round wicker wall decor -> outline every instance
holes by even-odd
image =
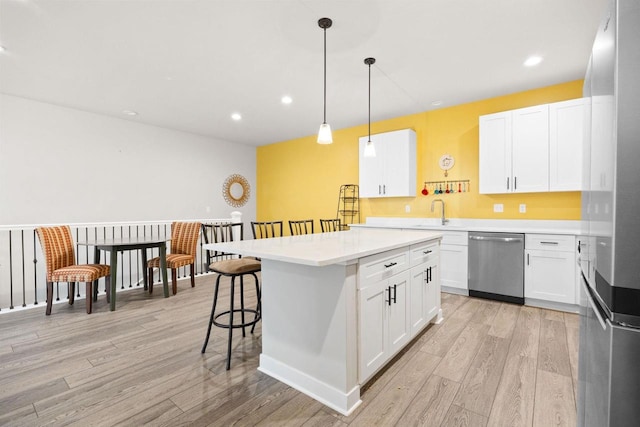
[[[233,174],[226,179],[223,185],[223,195],[227,203],[231,206],[236,207],[240,207],[245,205],[249,199],[250,195],[250,186],[248,181],[241,175],[237,174]]]

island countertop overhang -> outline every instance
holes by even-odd
[[[442,233],[437,231],[417,230],[404,230],[355,228],[347,231],[313,234],[265,239],[258,239],[219,243],[211,243],[203,245],[204,249],[221,251],[238,254],[244,256],[254,256],[262,259],[279,261],[312,266],[325,266],[335,264],[346,264],[367,256],[424,242],[442,239]]]

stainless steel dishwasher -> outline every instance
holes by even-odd
[[[524,304],[524,234],[492,232],[469,232],[468,258],[469,262],[468,271],[469,296],[498,300],[520,304]]]

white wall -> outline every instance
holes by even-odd
[[[0,225],[105,222],[229,217],[231,211],[241,210],[245,224],[255,218],[256,149],[252,146],[241,145],[187,133],[33,101],[0,93]],[[243,175],[251,185],[250,201],[241,208],[230,207],[224,200],[222,186],[226,178],[235,173]]]

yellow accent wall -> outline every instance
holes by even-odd
[[[523,194],[484,195],[478,194],[478,116],[496,112],[582,97],[582,80],[570,82],[465,104],[371,123],[372,134],[407,128],[415,129],[417,138],[417,188],[415,197],[371,199],[360,199],[361,223],[369,216],[400,217],[440,217],[439,205],[434,213],[430,213],[430,203],[436,197],[446,201],[447,217],[455,218],[510,219],[541,219],[574,220],[580,219],[581,203],[580,192],[537,193]],[[341,184],[358,184],[358,138],[367,134],[367,123],[359,126],[333,131],[333,145],[320,145],[316,143],[316,135],[258,147],[257,152],[257,220],[284,220],[295,219],[316,219],[315,226],[319,228],[318,218],[336,218],[339,191]],[[425,181],[445,180],[470,179],[470,192],[425,196],[421,194]],[[455,164],[446,179],[438,165],[439,158],[447,152],[455,158]],[[494,203],[503,203],[504,213],[493,213]],[[527,213],[519,213],[519,204],[526,204]],[[410,209],[409,214],[405,211],[407,204]]]

